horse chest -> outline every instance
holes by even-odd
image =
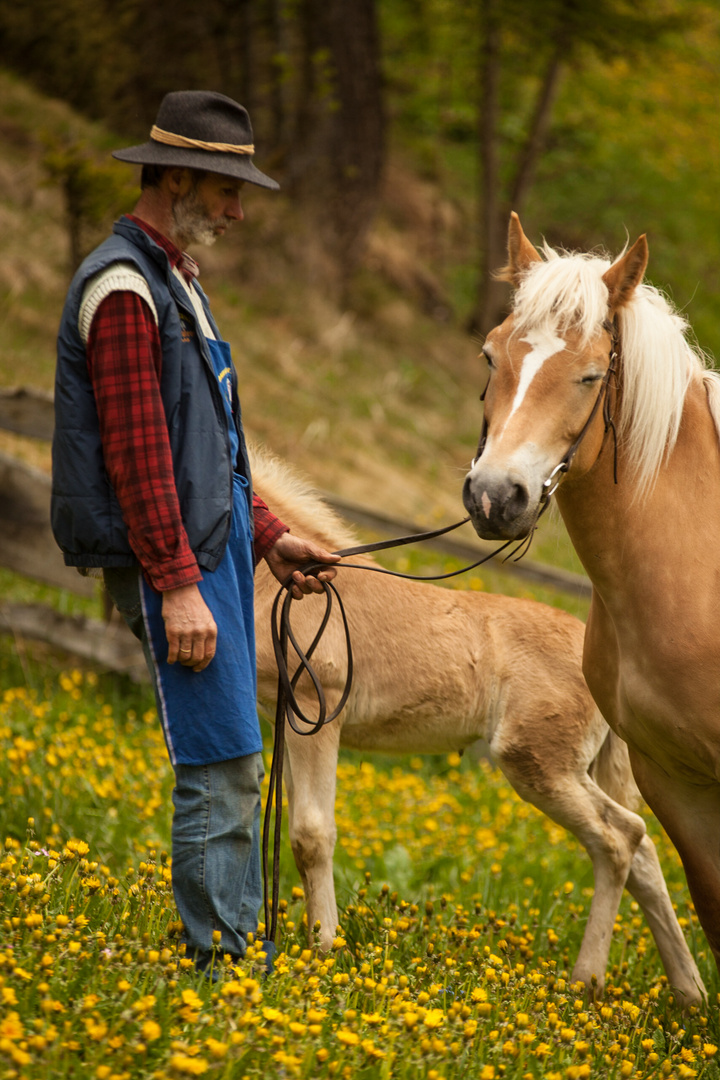
[[[668,774],[692,781],[700,777],[716,777],[720,768],[720,701],[711,718],[707,710],[707,698],[692,687],[692,678],[674,680],[656,669],[642,670],[636,664],[621,665],[616,693],[616,708],[611,723],[617,734],[633,748],[659,764]]]

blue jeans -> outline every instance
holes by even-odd
[[[213,931],[220,931],[219,952],[238,957],[244,956],[247,933],[256,933],[262,897],[260,846],[261,785],[264,774],[261,752],[204,765],[175,764],[174,813],[172,827],[172,883],[176,903],[184,928],[186,955],[194,959],[198,967],[205,968],[212,957]],[[104,576],[106,587],[115,605],[143,647],[156,694],[157,682],[143,617],[138,568],[105,570]],[[270,967],[272,946],[265,947]]]
[[[183,924],[188,956],[193,956],[201,968],[211,959],[213,931],[220,931],[220,951],[238,957],[244,955],[247,933],[256,933],[262,896],[260,849],[261,784],[264,774],[262,755],[258,753],[210,765],[193,766],[175,765],[174,813],[172,827],[172,882],[179,914]]]

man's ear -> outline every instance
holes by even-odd
[[[188,193],[192,185],[191,170],[185,167],[168,167],[164,173],[163,180],[170,194],[176,197],[178,196],[183,197]]]

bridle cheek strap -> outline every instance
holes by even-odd
[[[541,502],[546,504],[555,492],[561,481],[563,475],[568,471],[575,456],[583,440],[591,426],[602,404],[603,416],[606,435],[608,430],[612,429],[615,442],[614,479],[617,484],[617,437],[614,423],[610,410],[608,396],[609,383],[616,370],[617,353],[613,350],[610,357],[610,363],[603,379],[598,395],[591,411],[579,434],[562,459],[543,483]]]

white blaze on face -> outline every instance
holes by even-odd
[[[530,350],[523,359],[519,378],[514,400],[503,429],[507,424],[514,413],[520,406],[532,381],[540,370],[546,360],[565,348],[565,341],[549,331],[532,330],[521,341],[530,345]]]

